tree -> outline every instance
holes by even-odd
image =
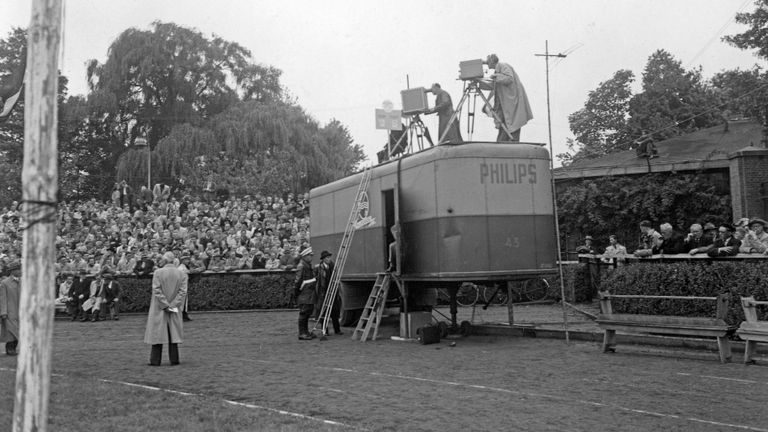
[[[632,95],[630,86],[634,79],[634,74],[628,70],[618,70],[611,79],[601,82],[595,90],[589,92],[587,101],[583,108],[569,116],[570,129],[574,134],[577,142],[580,147],[570,160],[588,159],[598,157],[612,152],[628,149],[627,124],[629,113],[629,102]],[[573,151],[576,143],[570,141],[569,148]]]
[[[756,9],[752,12],[737,13],[735,19],[737,23],[749,26],[747,30],[742,33],[723,37],[724,41],[741,49],[757,49],[756,55],[768,60],[768,0],[755,0]]]
[[[175,125],[187,123],[195,125],[223,111],[239,100],[273,101],[280,100],[282,92],[279,82],[280,70],[252,63],[250,51],[236,43],[218,37],[208,38],[198,31],[169,23],[156,21],[148,31],[131,28],[125,31],[111,44],[106,62],[102,65],[94,59],[88,64],[87,73],[91,93],[89,99],[93,116],[101,121],[112,145],[118,149],[132,143],[136,137],[146,135],[151,148],[168,135]]]
[[[658,50],[650,56],[643,74],[643,91],[633,97],[630,103],[630,135],[636,138],[650,136],[654,142],[693,132],[699,129],[713,126],[721,122],[720,112],[711,110],[717,106],[716,100],[703,81],[700,68],[686,72],[678,60],[665,50]]]
[[[711,80],[712,86],[722,112],[725,117],[743,117],[755,119],[762,121],[766,108],[766,102],[768,98],[768,78],[758,65],[749,70],[736,69],[723,71],[714,75]]]
[[[354,145],[346,128],[336,119],[322,128],[298,106],[281,102],[248,101],[235,104],[226,111],[199,125],[185,124],[174,127],[170,134],[159,142],[152,154],[153,179],[177,187],[183,187],[193,192],[199,192],[223,188],[237,194],[247,194],[256,192],[281,194],[288,190],[300,192],[349,174],[364,157],[361,147]],[[118,164],[118,177],[140,185],[146,177],[147,157],[146,150],[128,150]]]
[[[24,129],[24,103],[22,94],[14,110],[5,122],[0,123],[0,186],[0,204],[7,205],[14,200],[19,200],[21,195],[21,171],[23,155]],[[25,58],[24,54],[27,41],[26,30],[21,28],[13,28],[5,39],[0,39],[0,80],[5,81],[19,69],[20,64]]]

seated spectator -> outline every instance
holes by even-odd
[[[712,243],[711,238],[705,234],[702,225],[695,223],[690,226],[689,232],[684,241],[690,255],[694,255],[700,253],[706,253],[711,245]]]
[[[733,237],[734,227],[731,225],[726,223],[720,225],[718,229],[718,237],[710,247],[707,252],[708,256],[712,257],[733,256],[738,254],[741,242]]]
[[[132,252],[127,251],[122,254],[120,259],[119,259],[115,268],[117,273],[122,274],[126,274],[132,272],[136,265],[136,260],[135,260]]]
[[[592,244],[593,240],[592,236],[588,235],[585,238],[585,243],[576,248],[576,252],[580,254],[595,254],[596,250]]]
[[[663,240],[662,235],[653,228],[651,222],[647,220],[642,220],[639,225],[641,232],[638,248],[634,253],[638,257],[653,255],[653,248],[660,246]]]
[[[768,224],[765,220],[759,218],[755,218],[750,220],[748,225],[749,231],[747,232],[740,248],[740,253],[759,253],[768,254],[768,235],[765,231]]]
[[[153,272],[154,268],[154,261],[148,257],[150,257],[150,252],[142,252],[140,251],[137,255],[137,260],[136,265],[134,268],[134,272],[139,275],[147,275]]]
[[[251,266],[251,268],[255,270],[258,269],[264,269],[266,265],[267,260],[264,256],[263,252],[261,250],[257,250],[254,255]]]
[[[621,260],[623,260],[627,254],[626,246],[620,245],[615,235],[609,235],[609,246],[605,248],[604,257],[610,259],[615,258]]]
[[[74,282],[74,275],[67,275],[66,280],[60,284],[55,301],[55,306],[65,306],[67,303],[72,301],[71,293],[70,292],[73,286]]]
[[[674,231],[672,225],[668,223],[663,223],[660,227],[662,238],[662,243],[652,249],[653,254],[678,254],[687,252],[684,237],[680,234]]]
[[[270,253],[268,259],[265,264],[265,269],[268,270],[278,270],[280,265],[279,261],[276,257],[274,253]]]
[[[225,261],[217,247],[212,253],[210,259],[207,269],[209,271],[220,272],[225,271]]]

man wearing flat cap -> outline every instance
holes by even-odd
[[[748,226],[749,230],[743,240],[740,249],[740,253],[759,253],[768,254],[768,235],[765,231],[768,226],[768,222],[759,218],[754,218],[749,221]]]
[[[718,226],[718,237],[707,251],[707,255],[711,257],[734,256],[738,254],[741,245],[741,241],[733,237],[734,228],[731,224],[725,223]]]
[[[20,278],[21,274],[21,265],[19,261],[13,261],[8,265],[7,269],[11,275],[0,281],[0,343],[5,341],[5,346],[6,354],[10,356],[16,356],[19,337]]]
[[[299,334],[298,336],[299,340],[311,340],[315,336],[309,332],[308,325],[309,318],[312,315],[317,298],[316,287],[316,280],[312,265],[313,252],[311,247],[307,247],[300,252],[300,261],[297,268],[294,285],[294,294],[296,298],[299,309],[298,330]]]
[[[318,297],[315,306],[316,319],[321,319],[320,314],[327,293],[330,287],[330,283],[334,268],[334,264],[331,258],[332,254],[324,249],[320,256],[320,264],[317,265],[315,272],[317,279],[317,287]],[[338,291],[335,294],[332,307],[327,313],[332,322],[334,333],[338,335],[343,334],[341,330],[339,321],[341,300]]]
[[[595,248],[592,242],[593,242],[593,237],[589,235],[588,234],[585,238],[585,243],[582,245],[576,248],[576,252],[580,254],[593,254],[597,253]]]
[[[114,271],[109,267],[107,267],[102,270],[102,278],[103,282],[102,289],[102,299],[101,318],[105,319],[107,311],[108,312],[110,319],[115,321],[119,320],[120,285],[114,278]]]

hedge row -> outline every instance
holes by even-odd
[[[609,291],[613,294],[673,295],[690,296],[716,296],[720,293],[731,293],[727,319],[729,323],[738,325],[745,318],[740,303],[740,296],[753,296],[758,300],[768,299],[768,263],[741,261],[735,262],[711,261],[703,263],[696,262],[674,263],[638,263],[619,267],[609,272],[603,272],[600,289]],[[611,301],[615,312],[664,315],[714,317],[716,308],[714,301],[662,300],[624,300],[616,299]],[[768,310],[757,308],[762,319],[768,319]]]
[[[294,277],[294,271],[283,273],[241,274],[190,275],[189,284],[189,310],[232,310],[286,308],[294,307],[292,300],[292,284]],[[121,311],[128,312],[147,312],[151,297],[151,277],[127,277],[118,279],[121,289]]]

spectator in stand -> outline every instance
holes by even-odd
[[[251,266],[252,269],[256,270],[261,269],[265,269],[267,261],[264,256],[263,252],[261,250],[257,250],[254,255],[253,260]]]
[[[127,274],[132,272],[136,266],[136,261],[133,256],[133,252],[127,251],[122,254],[122,256],[118,261],[116,267],[116,272],[120,274]]]
[[[634,253],[635,256],[642,257],[652,255],[654,248],[658,248],[661,244],[663,240],[662,235],[654,229],[650,221],[646,220],[642,220],[639,225],[641,232],[638,248]]]
[[[55,306],[65,306],[72,300],[71,293],[74,283],[74,275],[67,275],[65,281],[60,284],[55,301]]]
[[[596,250],[592,243],[593,241],[593,237],[589,235],[587,235],[584,241],[585,243],[576,248],[576,252],[580,254],[595,254]]]
[[[687,250],[684,237],[679,233],[675,232],[671,224],[667,223],[660,224],[660,229],[662,237],[662,243],[658,246],[651,249],[654,254],[678,254],[687,252]]]
[[[274,253],[270,253],[268,259],[265,264],[265,269],[268,270],[278,270],[279,268],[280,263],[278,259],[276,257]]]
[[[89,293],[90,281],[85,270],[79,270],[77,279],[73,282],[73,286],[70,292],[71,301],[67,304],[68,312],[71,316],[71,320],[74,321],[80,317],[82,321],[86,321],[85,312],[82,308],[83,303],[86,301],[90,294]]]
[[[154,268],[154,261],[150,258],[151,252],[139,251],[137,255],[137,261],[135,266],[134,271],[137,275],[143,276],[148,275],[153,272]]]
[[[755,218],[750,220],[748,225],[749,229],[744,239],[740,248],[740,253],[759,253],[768,254],[768,233],[765,232],[768,224],[765,220],[759,218]]]
[[[103,289],[104,281],[101,273],[95,275],[89,286],[89,296],[83,304],[83,309],[84,313],[82,321],[86,321],[89,313],[90,313],[90,321],[95,322],[100,320],[99,316],[103,298]]]
[[[606,247],[604,254],[604,258],[613,259],[624,260],[627,254],[626,247],[620,244],[617,239],[616,235],[609,235],[609,246]]]
[[[700,224],[694,223],[689,227],[689,232],[684,241],[690,255],[694,255],[700,253],[706,253],[711,245],[712,243],[710,237],[705,235],[703,228]]]
[[[120,201],[121,194],[120,193],[120,185],[119,183],[115,183],[111,195],[112,204],[116,207],[121,206]]]
[[[103,283],[102,288],[102,296],[101,319],[106,319],[106,312],[109,311],[109,318],[115,321],[119,320],[119,311],[120,289],[119,283],[115,280],[113,271],[109,268],[105,268],[102,272]]]
[[[726,223],[720,225],[718,229],[718,237],[707,252],[708,256],[713,257],[734,256],[738,254],[741,242],[733,237],[734,227],[731,225]]]

